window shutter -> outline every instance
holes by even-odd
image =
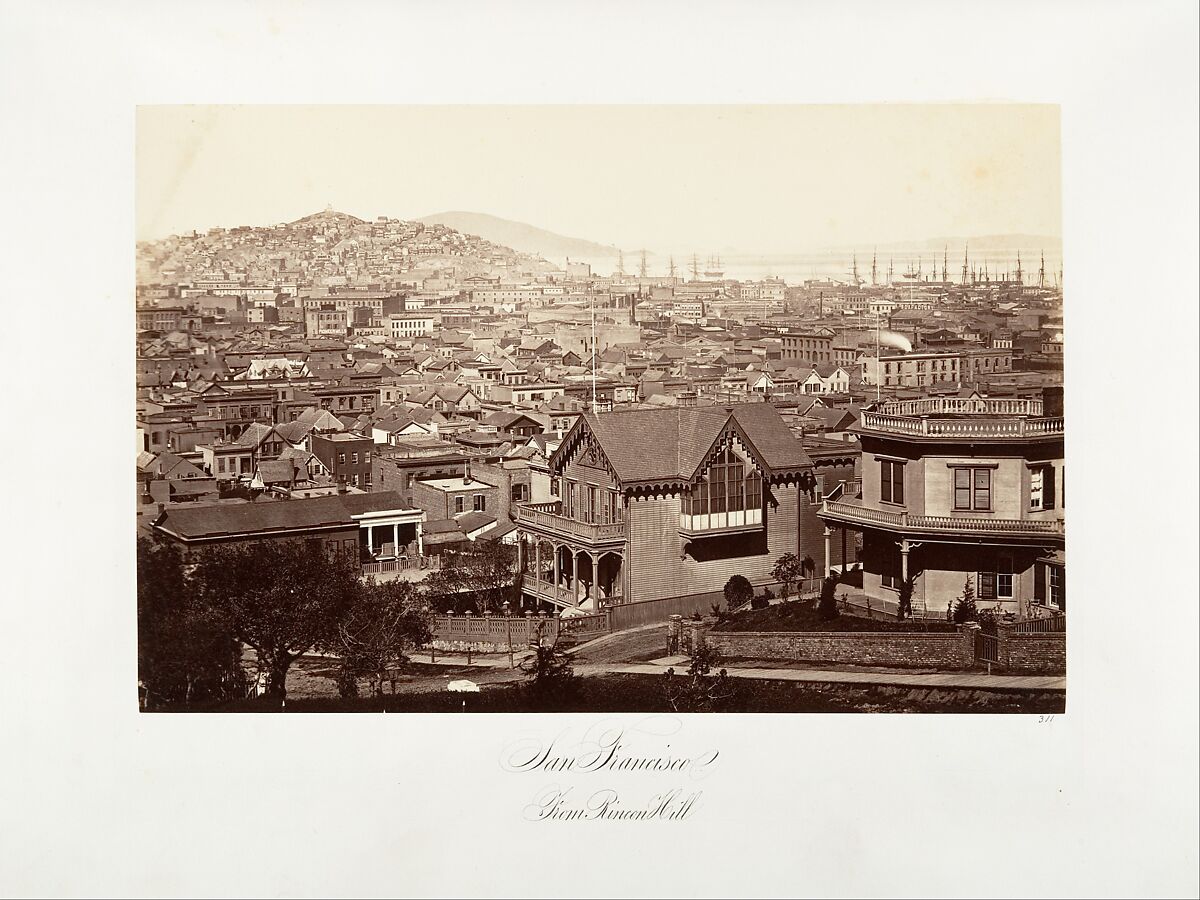
[[[1049,510],[1055,508],[1055,500],[1056,473],[1053,466],[1047,466],[1043,471],[1043,509]]]
[[[996,573],[992,572],[981,572],[979,575],[979,599],[984,600],[993,600],[997,599],[996,584]]]
[[[1035,566],[1034,599],[1043,603],[1046,601],[1046,565],[1038,562]]]

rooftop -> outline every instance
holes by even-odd
[[[1009,398],[988,398],[948,396],[899,401],[884,404],[874,411],[863,412],[856,430],[865,434],[878,433],[920,438],[1022,440],[1032,438],[1061,438],[1064,430],[1063,415],[1045,416],[1042,400]]]

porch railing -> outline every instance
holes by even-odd
[[[362,575],[369,575],[381,574],[411,570],[434,570],[440,568],[440,559],[435,556],[402,556],[398,558],[365,563],[361,565]]]

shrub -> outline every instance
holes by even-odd
[[[790,596],[793,584],[800,580],[803,575],[802,563],[795,554],[790,552],[782,555],[776,562],[772,570],[772,577],[782,585],[782,595],[785,600]]]
[[[976,604],[975,592],[969,574],[964,584],[963,592],[955,601],[953,605],[952,620],[956,625],[978,620],[978,610]]]
[[[753,587],[743,575],[734,575],[728,580],[723,589],[723,593],[728,607],[732,610],[752,600],[754,595]]]
[[[519,666],[526,678],[525,689],[535,709],[540,711],[557,709],[567,706],[576,698],[580,682],[574,672],[570,656],[565,652],[570,646],[570,641],[550,641],[545,639],[539,626],[536,643],[532,644],[533,655]]]
[[[910,576],[902,580],[899,588],[898,605],[898,619],[912,618],[912,599],[915,583],[915,576]]]
[[[764,591],[764,594],[760,596],[755,596],[751,601],[751,608],[755,610],[764,609],[768,608],[770,605],[770,599]]]
[[[839,614],[836,597],[836,590],[838,583],[837,578],[832,575],[823,579],[818,608],[820,618],[827,621],[836,618]]]
[[[736,688],[723,667],[714,675],[709,674],[719,665],[719,656],[713,649],[702,645],[693,649],[688,670],[686,676],[679,676],[673,668],[668,668],[664,676],[664,694],[667,702],[675,712],[719,711],[728,707],[736,696]]]

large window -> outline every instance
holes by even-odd
[[[1003,556],[997,559],[995,571],[978,572],[978,595],[980,600],[1011,600],[1014,596],[1014,587],[1013,564],[1011,556]]]
[[[716,456],[708,469],[691,490],[683,495],[681,506],[681,527],[694,530],[757,525],[762,523],[762,484],[760,475],[752,465],[748,465],[728,446]]]
[[[1030,510],[1050,510],[1055,508],[1055,471],[1052,465],[1034,467],[1030,471]]]
[[[969,468],[954,468],[954,510],[968,510],[987,511],[992,509],[991,468]]]
[[[884,502],[899,504],[904,504],[904,462],[889,460],[880,460],[880,499]]]

